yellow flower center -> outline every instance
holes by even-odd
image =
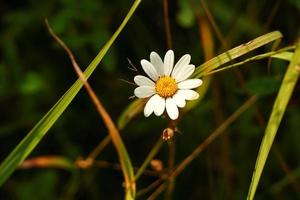
[[[155,87],[156,92],[160,95],[160,96],[165,98],[170,97],[174,95],[178,89],[178,87],[175,79],[169,76],[161,76],[157,81]]]

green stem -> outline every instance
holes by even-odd
[[[268,155],[273,142],[280,124],[284,113],[285,113],[287,106],[297,81],[299,77],[299,72],[297,69],[300,65],[300,42],[297,43],[295,52],[286,72],[278,94],[275,101],[272,111],[260,148],[258,156],[256,161],[255,168],[253,174],[252,179],[247,198],[249,200],[253,200],[260,178]]]
[[[150,162],[160,149],[163,143],[163,141],[160,137],[158,140],[151,150],[141,166],[137,172],[135,176],[135,181],[137,181],[143,173],[146,168]]]

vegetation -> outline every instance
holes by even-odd
[[[220,0],[212,1],[199,0],[155,1],[137,0],[133,1],[57,0],[43,2],[32,0],[23,2],[0,2],[1,17],[0,101],[1,109],[0,134],[0,199],[184,199],[296,199],[300,197],[299,168],[299,137],[300,121],[299,98],[300,50],[299,33],[300,5],[298,0],[278,1],[267,0],[257,1]],[[133,77],[144,72],[139,64],[141,59],[149,59],[150,51],[157,51],[162,57],[168,49],[174,49],[176,60],[185,53],[192,54],[192,64],[198,66],[192,76],[203,80],[203,85],[197,89],[200,98],[187,104],[180,112],[180,119],[173,121],[165,117],[151,116],[147,119],[143,114],[144,100],[132,98],[134,88]]]

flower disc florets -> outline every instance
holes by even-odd
[[[158,95],[165,98],[170,97],[171,97],[175,94],[178,89],[178,87],[175,79],[169,76],[162,76],[157,80],[155,85],[155,89]]]

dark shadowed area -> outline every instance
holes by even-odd
[[[74,54],[81,68],[85,69],[118,27],[132,5],[133,0],[88,0],[84,1],[64,0],[41,1],[35,0],[16,1],[1,0],[0,5],[0,164],[16,146],[69,88],[76,81],[77,76],[66,53],[50,35],[45,24],[46,17],[55,32],[68,46]],[[150,189],[151,184],[172,172],[172,168],[177,166],[218,127],[253,95],[257,95],[257,101],[244,112],[218,137],[203,150],[176,178],[165,182],[170,183],[156,199],[188,199],[233,200],[246,199],[261,141],[277,94],[288,65],[288,61],[264,59],[245,64],[239,67],[220,72],[204,78],[206,91],[200,93],[201,101],[181,117],[177,125],[178,130],[172,139],[163,143],[158,153],[136,183],[138,199],[146,199],[151,197],[160,184]],[[207,60],[230,49],[274,30],[280,31],[283,37],[277,49],[295,44],[300,34],[300,0],[167,0],[142,0],[136,11],[89,80],[89,82],[113,120],[117,123],[121,115],[133,100],[135,86],[133,80],[135,75],[144,73],[140,64],[141,59],[149,59],[151,51],[156,51],[162,58],[168,49],[173,48],[176,62],[185,53],[192,55],[191,63],[198,67]],[[117,153],[111,142],[104,148],[91,165],[81,161],[88,156],[108,134],[107,128],[83,87],[70,105],[25,161],[0,188],[0,200],[23,200],[40,199],[44,200],[101,199],[124,199],[124,179],[120,167]],[[300,199],[300,86],[298,82],[290,100],[265,166],[256,194],[255,199]],[[158,140],[162,140],[163,130],[170,124],[166,117],[157,117],[153,114],[147,118],[140,111],[120,132],[135,170],[139,168]],[[238,59],[238,61],[271,50],[274,46],[270,43]],[[169,20],[170,33],[167,34],[165,19]],[[133,71],[129,59],[138,71]],[[141,193],[145,188],[150,188],[145,194]],[[167,5],[169,13],[163,13]]]

